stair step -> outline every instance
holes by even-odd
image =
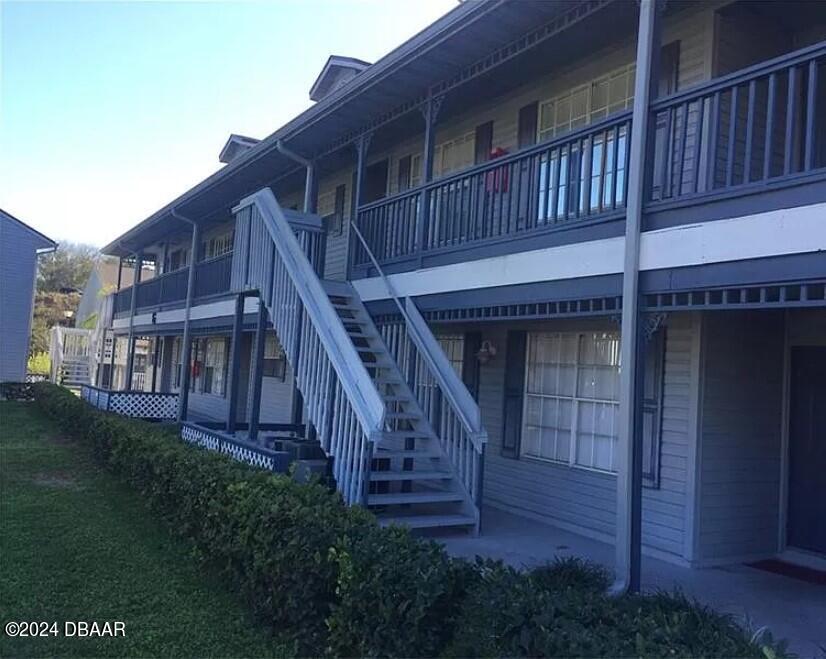
[[[429,438],[432,436],[429,432],[413,430],[394,430],[390,431],[383,431],[382,436],[386,439],[395,439],[418,438]]]
[[[439,491],[423,492],[402,492],[383,494],[370,494],[368,497],[368,505],[387,505],[406,504],[429,503],[460,502],[464,500],[463,494],[456,492],[445,492]]]
[[[412,403],[412,398],[409,396],[401,394],[390,394],[388,395],[384,395],[383,398],[387,403],[394,402],[403,402]]]
[[[428,528],[443,527],[466,526],[475,526],[476,521],[471,515],[465,515],[455,514],[453,515],[416,515],[379,517],[379,523],[382,527],[391,525],[404,526],[411,528]]]
[[[370,476],[370,481],[402,481],[425,480],[448,480],[453,478],[452,472],[430,470],[432,471],[416,470],[409,471],[371,471]]]
[[[420,415],[415,413],[397,412],[388,412],[384,415],[386,419],[409,420],[415,420],[420,418]]]
[[[354,346],[359,353],[374,354],[383,354],[384,350],[381,348],[375,348],[368,346]]]
[[[399,449],[386,449],[378,448],[373,455],[374,459],[405,458],[415,459],[416,458],[423,459],[430,458],[437,459],[441,457],[440,454],[424,449],[413,449],[409,450]]]

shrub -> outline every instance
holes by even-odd
[[[267,473],[218,454],[194,448],[178,440],[178,428],[127,419],[96,410],[65,389],[40,382],[31,388],[39,405],[69,433],[88,442],[97,459],[135,487],[155,512],[192,543],[194,555],[226,574],[254,613],[306,655],[361,656],[581,656],[702,655],[761,656],[761,648],[745,639],[743,632],[726,618],[678,596],[608,598],[603,594],[609,578],[603,569],[577,560],[560,561],[530,572],[521,572],[494,561],[467,562],[450,558],[439,544],[415,538],[406,529],[380,529],[371,514],[360,508],[346,508],[337,494],[318,484],[298,484],[286,476]],[[765,654],[783,654],[770,646]]]
[[[27,372],[29,373],[49,376],[51,366],[49,352],[37,352],[30,355],[27,361]]]
[[[467,582],[473,579],[473,573],[464,562],[450,560],[442,546],[434,542],[416,541],[407,529],[397,528],[382,529],[375,527],[359,536],[347,536],[333,549],[338,568],[338,601],[328,622],[330,633],[330,651],[336,656],[397,656],[401,657],[436,656],[449,639],[456,616],[455,604],[463,597]]]
[[[4,400],[9,400],[28,401],[32,400],[34,396],[31,384],[23,382],[0,382],[0,398]]]

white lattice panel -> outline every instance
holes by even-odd
[[[152,394],[136,392],[110,392],[109,397],[109,410],[124,416],[147,419],[171,419],[177,417],[178,394]]]
[[[275,471],[277,467],[276,458],[269,454],[266,450],[237,443],[231,438],[210,430],[196,426],[185,424],[182,428],[181,435],[182,439],[189,443],[230,456],[234,459],[266,470]],[[282,465],[283,470],[287,465]]]
[[[222,453],[229,455],[236,460],[259,467],[264,469],[273,470],[274,466],[274,462],[273,458],[247,447],[241,446],[228,441],[224,441],[220,449]]]

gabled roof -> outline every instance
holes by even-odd
[[[227,164],[237,157],[237,156],[251,148],[260,142],[258,139],[238,134],[231,134],[221,151],[219,155],[219,161],[223,163]]]
[[[38,242],[38,251],[51,251],[57,248],[58,243],[7,212],[0,208],[0,215],[5,220],[16,223],[34,236]]]
[[[310,99],[314,101],[318,101],[336,88],[336,84],[343,72],[352,72],[348,80],[370,66],[370,63],[356,58],[335,55],[331,55],[328,59],[320,73],[310,89]]]

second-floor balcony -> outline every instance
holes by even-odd
[[[826,174],[826,42],[822,42],[657,100],[651,105],[644,185],[644,230],[671,224],[749,213],[747,199],[757,194],[783,195],[775,207],[801,205],[819,200]],[[468,257],[467,252],[497,244],[502,251],[530,250],[535,238],[581,226],[613,223],[619,227],[625,216],[630,133],[633,129],[631,111],[624,111],[513,153],[358,208],[357,225],[378,262],[390,271],[410,269]],[[354,277],[370,274],[372,260],[359,241],[354,241],[352,259]],[[812,193],[814,183],[822,184]]]
[[[137,285],[136,310],[151,308],[160,308],[166,305],[180,304],[186,300],[189,268],[186,267],[154,277]],[[197,262],[195,269],[195,288],[194,295],[196,299],[228,293],[231,287],[232,251],[217,257]],[[115,293],[114,306],[115,315],[127,314],[131,311],[132,297],[132,287],[127,287]]]

